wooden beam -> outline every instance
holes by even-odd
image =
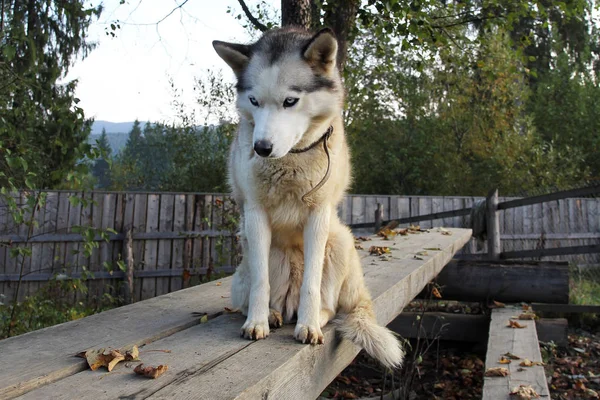
[[[446,313],[444,312],[403,312],[387,326],[404,338],[426,338],[431,340],[435,339],[468,342],[486,342],[489,328],[489,318],[484,314],[476,315]]]
[[[521,385],[531,385],[542,398],[550,398],[547,382],[543,366],[520,367],[519,363],[526,358],[533,362],[542,362],[535,322],[531,320],[517,321],[526,328],[516,329],[507,327],[510,318],[521,313],[519,308],[506,307],[492,310],[485,368],[504,367],[509,370],[510,375],[503,377],[485,377],[482,400],[511,400],[510,392]],[[499,364],[500,357],[509,352],[521,358],[521,360],[514,360],[509,364]]]
[[[182,239],[205,237],[234,236],[234,232],[223,230],[199,230],[201,231],[159,232],[139,232],[132,235],[132,240],[159,240]],[[29,238],[18,235],[4,235],[0,236],[0,242],[5,243],[35,243],[58,242],[83,242],[84,240],[80,234],[76,233],[67,233],[63,234],[55,233],[49,233],[47,234],[42,234]],[[121,241],[126,240],[126,233],[119,233],[115,234],[109,233],[106,240],[99,235],[94,237],[93,241]]]
[[[437,277],[437,282],[441,287],[441,292],[444,299],[468,301],[490,301],[494,300],[508,302],[531,302],[568,303],[569,299],[569,268],[567,262],[541,262],[473,260],[455,260],[451,261]],[[428,298],[428,293],[423,295]]]
[[[600,194],[600,185],[596,184],[597,185],[563,191],[560,191],[548,194],[512,200],[504,202],[498,204],[498,209],[500,210],[536,204],[538,203],[554,201],[563,199],[589,196],[591,195]]]
[[[568,314],[591,313],[600,313],[600,305],[587,305],[565,304],[554,304],[532,303],[531,305],[535,311],[544,312],[563,313]]]
[[[395,220],[383,221],[380,224],[385,225],[395,221],[399,224],[404,224],[422,221],[446,218],[460,216],[464,216],[469,215],[471,211],[471,207],[461,209],[449,211],[432,213],[421,215],[415,216],[396,219]],[[376,224],[373,222],[368,222],[366,223],[357,223],[349,224],[350,229],[356,229],[373,227]]]
[[[403,312],[387,326],[404,338],[426,338],[431,340],[436,339],[448,341],[474,342],[487,342],[490,320],[489,316],[481,314],[474,315],[470,314],[460,314],[440,312]],[[568,321],[564,318],[542,318],[535,321],[539,342],[553,342],[560,346],[568,346]]]
[[[23,335],[0,340],[0,364],[11,368],[0,368],[0,399],[9,399],[85,370],[87,366],[81,358],[75,357],[76,353],[93,348],[109,347],[120,348],[136,344],[140,346],[174,334],[200,323],[200,318],[193,312],[201,312],[213,316],[221,313],[228,304],[231,278],[225,278],[220,286],[209,283],[104,312],[78,320],[36,331]],[[44,399],[50,391],[40,396]],[[97,396],[90,393],[88,398]]]
[[[138,270],[133,272],[134,278],[149,278],[172,277],[182,277],[185,271],[182,267],[177,269]],[[60,276],[50,273],[35,273],[24,275],[22,281],[34,282],[47,281],[54,279],[63,280],[76,279],[80,279],[84,274],[80,272],[74,272]],[[122,271],[94,271],[93,276],[89,276],[89,272],[85,274],[87,280],[117,279],[121,280],[125,278],[126,273]],[[19,281],[19,274],[0,274],[0,282],[14,282]],[[193,270],[188,271],[191,276],[203,275],[207,273],[209,267],[193,268]],[[219,273],[232,273],[236,270],[234,266],[221,266],[212,271]]]
[[[254,342],[239,338],[239,330],[245,318],[237,314],[223,314],[195,327],[198,318],[192,320],[191,311],[217,311],[228,305],[229,277],[218,286],[214,282],[144,301],[53,328],[0,342],[0,365],[12,365],[10,369],[0,369],[0,398],[24,394],[23,399],[37,399],[51,393],[63,398],[189,398],[226,399],[287,398],[314,399],[356,355],[359,349],[348,341],[339,341],[331,324],[324,328],[325,344],[316,346],[298,344],[293,338],[294,325],[287,325],[273,332],[269,338]],[[450,229],[452,236],[431,232],[391,241],[374,239],[367,244],[391,247],[390,259],[385,261],[361,249],[366,282],[373,296],[377,320],[384,325],[393,319],[470,238],[470,230]],[[73,353],[92,347],[112,346],[117,348],[139,342],[148,343],[141,350],[142,361],[148,364],[167,363],[170,371],[156,380],[139,379],[122,364],[112,373],[84,371],[83,361],[72,357]],[[181,326],[189,325],[173,334],[164,334],[157,340],[153,338],[154,326]],[[415,254],[427,247],[440,248],[418,259]],[[24,356],[23,348],[29,349]],[[178,306],[174,298],[183,305]]]
[[[500,255],[500,259],[534,258],[539,258],[544,257],[565,255],[580,254],[591,254],[600,253],[600,244],[596,244],[594,245],[587,245],[553,248],[529,250],[514,251],[508,252],[502,252]]]

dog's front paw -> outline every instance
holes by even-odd
[[[269,328],[269,324],[268,320],[260,321],[254,321],[248,319],[242,327],[241,330],[241,336],[247,339],[253,340],[257,340],[266,338],[270,334]]]
[[[314,345],[317,344],[324,344],[324,337],[320,328],[318,324],[310,325],[306,325],[298,323],[295,328],[294,337],[297,340],[302,343],[308,344],[309,343]]]

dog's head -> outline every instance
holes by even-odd
[[[284,156],[301,141],[306,133],[321,129],[340,111],[343,100],[343,92],[340,75],[336,65],[338,43],[331,29],[324,29],[314,34],[296,28],[284,28],[267,32],[255,44],[245,45],[214,41],[213,45],[217,53],[233,70],[237,78],[237,106],[241,116],[250,122],[253,127],[253,140],[255,152],[262,157],[279,158]]]

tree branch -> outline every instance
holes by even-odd
[[[261,23],[257,18],[253,16],[251,12],[247,6],[244,0],[238,0],[239,3],[246,16],[251,23],[259,30],[262,32],[268,31],[268,27]]]

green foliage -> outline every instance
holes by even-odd
[[[233,122],[236,116],[232,106],[234,98],[234,92],[232,86],[223,82],[221,75],[210,71],[202,78],[197,80],[194,89],[198,103],[201,107],[200,116],[188,111],[180,100],[181,94],[173,87],[174,95],[173,106],[177,114],[178,124],[148,123],[142,130],[137,120],[132,129],[126,147],[116,159],[111,172],[112,188],[116,190],[141,190],[203,192],[226,192],[226,174],[228,149],[236,128]]]
[[[77,163],[82,159],[94,155],[86,141],[90,128],[90,122],[84,119],[83,110],[76,105],[78,101],[74,96],[76,82],[58,83],[78,55],[85,55],[94,46],[86,41],[86,32],[92,20],[99,15],[101,8],[87,8],[82,1],[51,1],[30,0],[9,2],[2,7],[2,28],[0,32],[0,92],[0,170],[4,172],[0,177],[0,184],[4,187],[52,188],[64,181],[70,172],[83,170],[85,165]]]
[[[58,276],[46,284],[32,296],[28,296],[24,301],[17,303],[0,298],[0,339],[8,336],[21,334],[62,323],[79,319],[86,316],[118,306],[118,300],[107,293],[103,295],[101,299],[97,299],[93,302],[73,301],[76,296],[87,296],[87,288],[83,279],[62,279]]]

